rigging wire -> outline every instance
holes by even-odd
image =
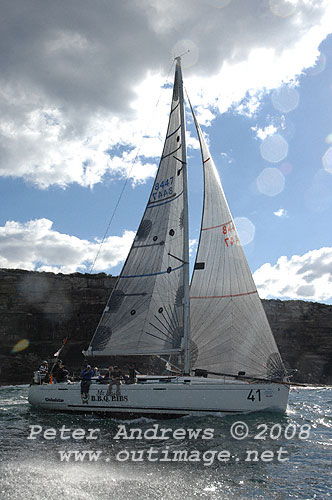
[[[142,137],[143,137],[141,143],[138,148],[134,159],[128,173],[114,208],[109,221],[95,257],[89,270],[89,274],[91,274],[93,270],[102,248],[116,213],[122,198],[124,192],[128,182],[131,176],[132,171],[138,159],[140,151],[142,147],[146,133],[144,133]],[[166,82],[168,82],[169,77],[174,64],[174,60],[173,60],[169,70],[166,78]],[[158,107],[162,94],[162,90],[159,95],[158,99],[154,107],[154,108]],[[149,128],[147,124],[145,131]]]
[[[178,56],[177,56],[173,59],[177,59],[179,56],[181,58],[183,56],[189,53],[190,53],[190,49],[187,49],[187,50],[183,52],[183,53]]]

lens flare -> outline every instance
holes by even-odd
[[[250,243],[254,240],[255,234],[255,226],[248,218],[244,217],[238,217],[234,219],[234,221],[242,246],[244,246]]]
[[[313,212],[317,213],[321,213],[329,209],[332,205],[332,175],[325,170],[326,169],[320,168],[315,174],[312,180],[306,196],[306,204]]]
[[[275,15],[279,17],[285,18],[290,16],[295,13],[296,8],[296,4],[292,0],[286,1],[288,0],[269,0],[269,4],[271,12]]]
[[[197,62],[199,58],[199,50],[196,44],[192,40],[188,39],[182,39],[177,42],[174,46],[172,51],[173,57],[182,56],[182,68],[188,68],[194,66]]]
[[[282,136],[278,134],[273,135],[269,136],[261,143],[260,148],[261,156],[266,160],[273,163],[277,163],[285,159],[288,153],[288,144],[286,140]]]
[[[293,165],[291,163],[287,162],[281,164],[279,168],[279,169],[282,173],[284,176],[288,175],[292,172],[293,168]]]
[[[23,339],[19,341],[14,345],[14,346],[11,351],[12,354],[20,352],[28,348],[30,343],[28,339]]]
[[[300,98],[299,92],[295,88],[287,86],[284,86],[278,89],[273,92],[271,97],[272,103],[275,109],[284,113],[287,113],[293,110],[298,106]]]
[[[332,173],[332,147],[331,147],[327,149],[322,158],[322,161],[323,167],[325,170],[325,171],[330,173],[331,175]]]
[[[325,141],[327,144],[331,144],[332,142],[332,133],[331,133],[326,137]]]
[[[207,0],[207,3],[211,6],[217,8],[223,8],[227,6],[232,0]]]
[[[268,167],[261,172],[257,178],[256,183],[258,189],[261,193],[271,197],[279,194],[283,191],[285,184],[285,178],[283,174],[280,170],[276,168]]]

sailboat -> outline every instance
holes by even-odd
[[[160,163],[143,216],[127,258],[85,355],[89,359],[108,356],[158,356],[169,361],[175,369],[172,375],[138,376],[136,384],[121,384],[120,393],[108,394],[106,385],[93,381],[86,401],[81,400],[80,383],[32,384],[29,390],[29,403],[49,410],[80,412],[99,412],[113,416],[130,416],[175,417],[186,415],[213,415],[236,414],[259,411],[286,411],[289,390],[289,380],[255,285],[214,163],[194,112],[191,107],[200,144],[204,174],[204,200],[199,243],[191,283],[189,281],[189,239],[186,134],[181,58],[177,56],[169,121]]]

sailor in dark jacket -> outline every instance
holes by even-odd
[[[81,379],[82,377],[81,384],[81,393],[82,399],[84,403],[88,403],[88,397],[89,389],[91,384],[91,380],[94,375],[94,371],[92,370],[90,365],[88,365],[83,369],[81,373]]]
[[[67,381],[68,379],[69,372],[68,371],[63,364],[61,360],[58,360],[55,366],[52,371],[54,377],[56,382],[59,383]]]

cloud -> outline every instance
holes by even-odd
[[[260,128],[256,125],[255,127],[251,127],[251,129],[255,134],[255,136],[263,141],[268,137],[274,135],[277,131],[278,129],[272,124],[269,125],[263,128]]]
[[[189,242],[189,253],[190,257],[194,257],[196,253],[198,244],[198,239],[190,239]]]
[[[288,217],[288,213],[286,209],[280,208],[280,209],[274,212],[273,212],[275,216],[280,217],[280,218],[283,217],[285,218]]]
[[[214,2],[202,0],[134,0],[130,2],[90,2],[69,0],[65,4],[48,0],[3,0],[0,24],[0,41],[2,49],[0,57],[0,176],[19,177],[41,188],[53,185],[67,186],[73,183],[88,187],[102,181],[105,176],[123,177],[129,175],[134,183],[143,182],[154,173],[166,127],[170,89],[163,85],[173,57],[180,50],[190,48],[190,52],[182,57],[188,91],[202,123],[209,125],[216,114],[232,107],[236,113],[252,114],[259,108],[261,92],[278,87],[284,82],[292,81],[303,69],[313,65],[318,55],[318,46],[330,31],[331,5],[323,0],[291,2],[292,9],[281,9],[283,2],[252,0]],[[158,100],[156,120],[149,118]],[[137,155],[137,162],[132,169],[132,162]],[[141,146],[141,137],[148,136]]]
[[[124,231],[122,236],[110,236],[106,238],[100,251],[100,240],[89,241],[55,231],[51,220],[43,218],[22,223],[10,221],[0,228],[0,267],[65,273],[80,272],[89,272],[92,264],[99,250],[99,256],[92,270],[109,272],[125,260],[135,235],[134,231]],[[301,256],[294,255],[289,259],[285,256],[280,257],[275,265],[267,263],[260,267],[254,274],[255,283],[262,298],[280,298],[303,299],[318,301],[329,301],[332,297],[332,247],[327,247],[310,251]],[[190,242],[190,254],[193,254],[197,246],[197,240],[193,238]]]
[[[52,227],[53,221],[43,218],[22,223],[10,221],[0,228],[0,268],[17,268],[31,270],[70,273],[78,271],[83,272],[89,272],[92,263],[100,247],[100,240],[92,242],[55,231]],[[94,267],[94,271],[109,271],[124,261],[128,253],[135,235],[134,231],[124,231],[123,236],[111,236],[105,239],[97,261]]]
[[[106,238],[101,247],[101,240],[97,239],[90,241],[58,232],[53,229],[53,221],[43,218],[21,223],[14,221],[8,221],[4,226],[0,227],[0,268],[16,268],[57,273],[90,272],[93,264],[93,271],[110,272],[126,259],[135,235],[134,231],[125,230],[121,236],[110,236]],[[198,240],[192,238],[189,242],[189,252],[192,257],[196,251]]]
[[[327,301],[332,299],[332,247],[325,247],[320,249],[310,251],[300,256],[295,254],[289,259],[285,256],[280,257],[275,265],[267,263],[262,266],[255,272],[253,276],[261,298],[279,298],[304,299],[318,301]]]
[[[221,156],[223,161],[229,165],[233,163],[234,161],[234,160],[228,153],[222,152],[221,151],[220,156]]]

